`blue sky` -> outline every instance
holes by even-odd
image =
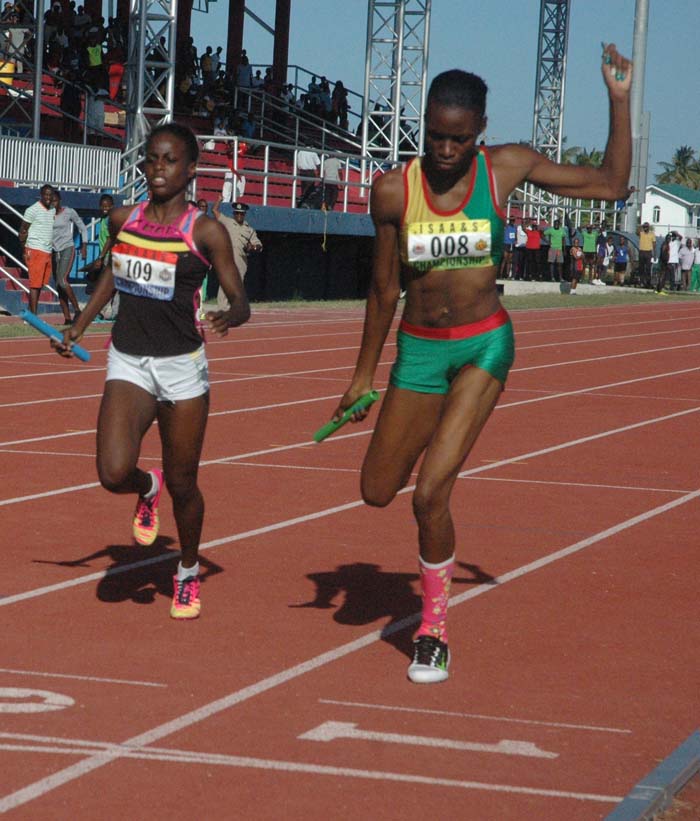
[[[530,139],[532,131],[540,0],[432,0],[428,77],[455,66],[481,75],[489,87],[487,144]],[[700,152],[700,113],[697,66],[700,0],[649,0],[649,30],[645,79],[644,109],[651,112],[649,183],[660,170],[657,162],[670,160],[677,146],[689,145]],[[631,57],[635,6],[634,0],[571,0],[564,125],[568,145],[603,149],[607,136],[608,113],[605,92],[599,69],[600,41],[615,42],[623,53]],[[361,93],[363,85],[367,18],[367,0],[292,0],[289,61]],[[226,0],[211,4],[209,14],[194,12],[192,32],[200,52],[207,45],[226,47]],[[252,63],[271,63],[274,38],[246,14],[243,42]],[[272,26],[274,21],[275,0],[247,0],[247,7]]]

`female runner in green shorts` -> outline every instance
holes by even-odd
[[[450,497],[457,476],[502,392],[514,354],[512,328],[507,314],[500,304],[495,282],[501,257],[505,205],[511,192],[526,181],[560,196],[610,200],[627,198],[631,159],[631,140],[629,102],[632,66],[611,44],[603,53],[603,75],[610,101],[609,137],[602,165],[598,168],[559,165],[524,145],[478,146],[479,135],[486,129],[486,86],[479,77],[457,70],[442,73],[432,82],[427,99],[425,155],[379,178],[372,188],[371,211],[376,232],[373,271],[368,295],[363,336],[353,377],[332,418],[336,419],[372,387],[374,375],[400,294],[400,271],[407,285],[406,302],[398,335],[398,355],[362,468],[361,487],[366,504],[385,507],[407,483],[418,458],[424,453],[413,496],[413,509],[418,527],[423,608],[408,677],[421,684],[447,679],[449,658],[446,627],[446,612],[454,560],[455,534],[449,507]],[[361,421],[368,411],[356,411],[352,421]]]

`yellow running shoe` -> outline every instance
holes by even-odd
[[[175,574],[174,579],[174,593],[170,612],[170,616],[175,619],[195,619],[200,615],[201,603],[199,598],[200,586],[199,576],[194,575],[181,580]]]
[[[159,518],[158,507],[164,483],[162,470],[156,469],[149,472],[158,484],[158,489],[154,496],[148,499],[139,496],[133,520],[133,536],[138,545],[149,546],[153,544],[158,535],[159,529]]]

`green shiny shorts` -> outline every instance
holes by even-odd
[[[418,392],[446,394],[453,380],[463,367],[472,366],[485,370],[504,385],[514,360],[515,348],[512,324],[506,311],[501,309],[496,313],[482,321],[468,325],[449,328],[425,328],[414,326],[402,321],[397,334],[397,357],[390,374],[390,383],[397,387]]]

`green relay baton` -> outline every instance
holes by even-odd
[[[352,416],[356,411],[370,407],[379,398],[379,394],[375,389],[361,396],[350,408],[348,408],[339,420],[329,422],[316,431],[313,437],[314,441],[319,443],[332,434],[349,421]]]

